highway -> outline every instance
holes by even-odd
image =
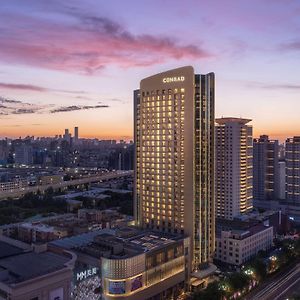
[[[60,183],[55,184],[43,185],[31,186],[17,190],[9,191],[0,193],[0,200],[3,200],[9,198],[13,198],[20,197],[25,194],[29,192],[33,192],[34,193],[38,191],[38,190],[42,192],[46,190],[51,187],[55,190],[60,188],[64,188],[88,183],[92,183],[113,179],[130,176],[133,175],[133,170],[128,170],[130,171],[118,171],[106,173],[98,176],[83,177],[83,178],[68,181],[64,181]]]
[[[295,287],[299,288],[300,282],[300,263],[299,263],[285,273],[278,277],[274,278],[274,280],[264,287],[255,293],[251,293],[251,296],[246,296],[245,299],[250,300],[283,300],[287,299],[287,296],[291,296],[295,291]]]

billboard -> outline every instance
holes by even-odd
[[[109,294],[125,294],[125,281],[109,281]]]
[[[140,275],[136,277],[131,280],[131,291],[134,291],[142,287],[143,283],[142,282],[142,275]]]

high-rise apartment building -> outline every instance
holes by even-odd
[[[216,170],[215,174],[216,178],[216,209],[217,217],[230,220],[239,215],[247,212],[252,209],[253,194],[252,189],[253,173],[252,175],[253,163],[252,132],[252,126],[246,125],[252,120],[246,119],[229,117],[216,119]]]
[[[286,201],[290,203],[300,204],[300,136],[294,136],[296,137],[286,139],[286,148],[285,152],[286,158]]]
[[[23,165],[29,165],[33,164],[33,149],[31,145],[23,144],[19,144],[21,145],[16,146],[15,151],[15,155],[14,159],[16,164]]]
[[[9,149],[8,144],[6,140],[2,140],[1,142],[0,140],[0,165],[6,163],[9,155]]]
[[[134,125],[136,149],[135,160],[135,217],[138,226],[164,232],[188,234],[191,238],[192,248],[193,267],[197,268],[199,264],[207,262],[213,257],[215,229],[214,176],[214,73],[203,75],[195,74],[192,67],[188,66],[165,72],[143,79],[140,84],[140,90],[134,91]]]
[[[259,139],[254,139],[253,144],[253,198],[256,200],[275,200],[279,198],[280,183],[279,180],[279,147],[278,140],[270,140],[267,135],[261,135]]]
[[[283,161],[279,161],[279,188],[278,195],[280,200],[284,200],[286,197],[286,162],[285,160]]]

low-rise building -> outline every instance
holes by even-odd
[[[5,182],[0,183],[0,193],[3,192],[11,192],[21,190],[27,188],[29,184],[27,179],[17,179],[17,180]]]
[[[78,258],[77,263],[79,267],[74,272],[74,287],[73,294],[76,295],[75,300],[92,300],[97,299],[100,289],[102,293],[102,299],[108,300],[112,299],[116,300],[155,299],[176,299],[181,292],[184,291],[188,283],[190,274],[189,265],[190,253],[189,242],[189,238],[178,235],[174,235],[141,230],[126,227],[118,230],[107,229],[96,232],[92,232],[79,236],[55,241],[50,243],[50,247],[68,249],[75,252]],[[93,295],[82,294],[87,284],[88,279],[91,285],[90,291]],[[98,289],[93,289],[95,285],[95,279],[102,283]]]
[[[51,300],[58,299],[70,300],[70,296],[71,282],[74,264],[77,256],[70,252],[66,252],[54,253],[46,250],[41,252],[25,251],[17,247],[13,246],[1,241],[0,248],[0,300],[38,300],[47,299]]]
[[[273,241],[273,226],[266,226],[262,224],[257,224],[246,229],[242,229],[222,230],[216,234],[216,247],[215,260],[228,264],[239,266],[246,262],[255,256],[259,251],[263,250],[267,250],[271,248]]]
[[[64,179],[63,175],[42,175],[44,176],[40,176],[39,181],[39,185],[49,185],[62,183],[64,180]]]
[[[68,236],[68,230],[63,228],[57,228],[41,223],[23,223],[19,225],[18,230],[18,239],[25,242],[30,243],[43,242],[47,242]]]

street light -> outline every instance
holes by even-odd
[[[273,255],[270,257],[269,258],[270,260],[274,262],[277,261],[277,257]]]
[[[251,269],[246,269],[244,272],[245,274],[249,276],[253,276],[254,275],[254,271]]]

